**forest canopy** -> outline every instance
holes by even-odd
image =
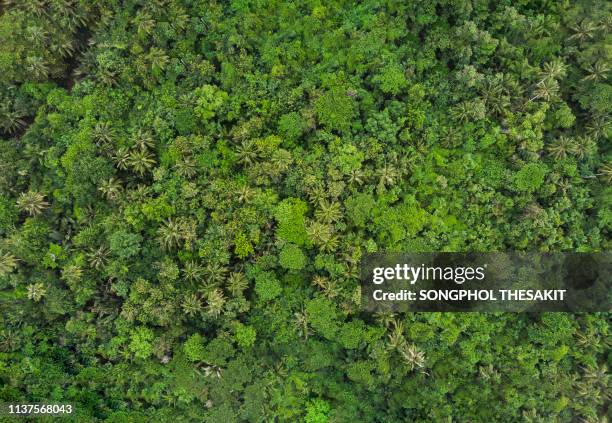
[[[612,222],[611,73],[612,3],[603,1],[477,0],[382,1],[172,0],[3,0],[0,13],[0,403],[74,404],[74,414],[65,421],[94,422],[476,422],[603,422],[612,417],[610,313],[365,313],[360,304],[359,267],[362,255],[375,252],[610,251]]]

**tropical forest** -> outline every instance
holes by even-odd
[[[375,253],[464,252],[604,252],[612,250],[612,3],[602,0],[147,0],[0,0],[0,406],[0,422],[147,422],[464,423],[601,423],[612,421],[612,312],[475,313],[367,311],[361,302],[360,267],[363,256]],[[10,415],[7,407],[30,404],[70,405],[70,413]]]

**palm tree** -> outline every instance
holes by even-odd
[[[70,265],[63,269],[61,275],[61,279],[65,281],[70,284],[73,284],[81,280],[83,272],[79,266],[75,265]]]
[[[612,183],[612,162],[608,162],[601,166],[597,175],[601,177],[604,181],[608,183]]]
[[[47,37],[47,32],[42,27],[33,25],[26,28],[26,36],[27,40],[34,44],[43,44]]]
[[[609,401],[612,397],[609,388],[610,382],[610,378],[607,372],[607,366],[604,364],[597,366],[597,365],[584,368],[584,373],[582,378],[575,381],[574,386],[578,395],[585,398],[590,398],[598,401],[602,398]]]
[[[600,353],[602,349],[601,338],[595,335],[590,331],[586,333],[580,332],[576,332],[575,335],[577,339],[577,343],[581,348],[586,349],[592,349]]]
[[[568,153],[572,152],[575,144],[574,140],[565,136],[561,136],[552,143],[548,148],[549,154],[553,157],[558,160],[566,158]]]
[[[500,373],[496,370],[492,364],[488,364],[487,366],[479,366],[479,378],[485,381],[493,380],[494,381],[498,381],[501,377]]]
[[[324,276],[320,275],[316,275],[312,280],[312,285],[316,286],[322,289],[324,289],[328,282],[328,278]]]
[[[153,137],[149,131],[142,129],[138,129],[136,133],[134,134],[133,139],[134,145],[136,148],[143,149],[154,148],[155,144]]]
[[[207,283],[211,285],[217,285],[223,281],[227,272],[227,268],[218,263],[214,262],[207,265],[205,270]]]
[[[78,9],[75,2],[68,0],[64,0],[60,2],[59,1],[60,5],[58,11],[63,20],[66,25],[67,29],[69,33],[74,33],[78,28],[86,23],[86,17],[82,10]]]
[[[16,351],[21,345],[21,340],[20,333],[7,327],[0,330],[0,351],[4,353],[8,353]]]
[[[447,126],[443,127],[441,136],[443,144],[446,147],[451,148],[455,147],[457,143],[460,139],[459,132],[456,127],[457,126],[451,125],[453,126]]]
[[[273,175],[274,176],[278,175],[279,173],[286,172],[289,168],[293,161],[291,153],[286,150],[282,149],[278,149],[274,151],[270,160],[270,164],[273,170],[274,170]]]
[[[341,219],[342,215],[340,208],[339,202],[332,202],[322,201],[319,206],[319,209],[315,213],[315,217],[319,220],[325,223],[330,223],[335,222]]]
[[[97,78],[103,85],[114,87],[117,83],[117,70],[107,65],[103,65],[98,67],[96,74]],[[89,73],[85,71],[81,71],[79,68],[79,76],[82,72],[85,76]]]
[[[424,367],[425,361],[425,356],[424,352],[420,351],[415,345],[411,344],[405,344],[399,351],[402,359],[408,366],[412,371],[416,368],[420,368]]]
[[[93,268],[97,270],[101,270],[104,266],[108,260],[109,251],[106,247],[102,246],[98,248],[90,250],[90,251],[87,255],[90,264]]]
[[[566,74],[567,70],[567,66],[562,62],[558,59],[553,60],[553,61],[545,63],[541,72],[541,81],[552,79],[557,80],[562,79]]]
[[[568,178],[560,178],[555,184],[561,193],[566,194],[572,188],[572,184]]]
[[[244,185],[239,188],[237,193],[238,195],[238,201],[242,203],[245,203],[252,199],[255,194],[255,190],[247,185]]]
[[[176,31],[185,29],[189,21],[189,16],[182,7],[177,9],[173,9],[172,17],[170,25],[172,29]]]
[[[393,320],[392,323],[391,333],[389,333],[387,337],[388,339],[387,344],[389,348],[399,350],[405,344],[404,331],[404,327],[402,322],[397,320]]]
[[[128,162],[129,166],[133,168],[135,172],[142,176],[142,175],[153,167],[155,163],[153,156],[145,149],[138,149],[131,152]]]
[[[538,36],[539,37],[543,37],[550,36],[551,34],[550,30],[547,25],[544,24],[543,20],[537,19],[527,21],[527,30],[529,34]]]
[[[26,2],[19,2],[19,5],[24,8],[25,11],[38,17],[40,17],[47,13],[47,0],[33,0]],[[6,5],[9,5],[14,2],[11,0],[7,0],[9,1],[5,1]]]
[[[537,99],[543,99],[547,101],[551,100],[557,96],[559,92],[559,85],[557,81],[553,79],[546,79],[537,83],[534,92],[534,96],[527,101],[530,102]]]
[[[146,185],[142,184],[138,184],[136,187],[128,192],[128,198],[133,201],[140,202],[142,202],[146,200],[150,192],[150,187]]]
[[[393,185],[397,177],[399,176],[397,171],[393,165],[385,164],[377,173],[379,177],[379,183],[378,181],[379,186],[383,188],[388,185]]]
[[[464,123],[468,121],[472,114],[470,103],[466,101],[464,101],[454,107],[451,112],[452,116],[456,119],[462,123]]]
[[[114,201],[118,199],[121,195],[122,189],[121,181],[113,177],[112,177],[107,180],[102,182],[98,190],[110,201]]]
[[[245,276],[242,272],[232,272],[229,276],[227,282],[227,288],[230,293],[235,297],[239,296],[242,292],[248,288],[248,282]]]
[[[65,34],[62,34],[61,39],[54,42],[51,46],[51,50],[56,54],[64,58],[73,56],[75,51],[75,47],[72,39]]]
[[[574,388],[577,396],[585,399],[589,399],[593,401],[598,402],[602,401],[602,391],[600,387],[596,385],[591,383],[588,381],[583,380],[575,383]]]
[[[16,110],[10,110],[8,102],[6,102],[0,105],[0,129],[8,134],[14,134],[26,125],[26,122],[23,120],[24,114]]]
[[[598,114],[594,116],[592,121],[587,125],[587,129],[590,135],[596,138],[598,138],[605,134],[609,132],[610,130],[611,121],[608,114]]]
[[[379,311],[374,314],[374,316],[377,322],[382,326],[386,328],[390,326],[393,322],[395,322],[393,313],[386,311]]]
[[[364,174],[362,170],[360,169],[354,169],[350,171],[348,181],[350,185],[361,185],[363,182]]]
[[[294,323],[297,329],[299,335],[305,339],[309,339],[307,338],[313,333],[310,329],[308,323],[308,317],[306,312],[302,309],[301,311],[293,313],[295,318]]]
[[[120,147],[122,148],[118,148],[114,156],[113,155],[113,159],[118,169],[125,170],[129,167],[128,166],[130,158],[130,154],[129,149],[128,149],[124,147]]]
[[[46,295],[46,289],[43,283],[39,282],[35,283],[27,286],[27,298],[32,300],[36,302],[39,302],[42,298],[42,297]]]
[[[196,224],[195,220],[183,219],[180,222],[180,231],[181,237],[184,241],[186,249],[191,249],[197,237],[196,228]]]
[[[225,298],[222,291],[219,289],[213,289],[208,292],[207,297],[207,313],[212,315],[216,317],[220,315],[222,311],[225,304]]]
[[[42,213],[46,207],[48,207],[49,203],[45,201],[45,197],[42,193],[34,191],[28,191],[28,192],[20,194],[17,203],[17,207],[32,216],[38,215]]]
[[[587,136],[577,137],[576,141],[572,147],[571,153],[581,160],[587,157],[592,155],[596,152],[597,148],[597,144],[591,137]]]
[[[42,80],[47,78],[49,74],[49,70],[48,66],[43,57],[39,56],[28,56],[25,61],[25,65],[27,70],[37,79]]]
[[[580,43],[593,38],[595,33],[597,29],[596,25],[590,21],[584,19],[576,26],[572,28],[574,34],[569,37],[568,40],[574,41],[574,40]]]
[[[195,182],[190,181],[182,185],[180,193],[180,196],[185,199],[191,199],[197,197],[200,192]]]
[[[335,235],[331,235],[330,237],[321,241],[319,245],[320,250],[324,252],[331,252],[335,251],[338,245],[339,241],[338,237]]]
[[[522,98],[524,91],[523,84],[520,83],[516,76],[510,73],[504,73],[501,78],[501,83],[503,87],[505,93],[510,95],[518,100]]]
[[[581,418],[580,423],[609,423],[607,416],[594,416],[596,417],[586,418]]]
[[[317,244],[319,244],[328,239],[332,236],[332,229],[329,225],[316,221],[315,221],[309,226],[308,226],[306,231],[311,240]]]
[[[158,239],[164,249],[169,250],[173,249],[175,247],[179,246],[182,238],[182,230],[181,223],[176,220],[168,219],[163,226],[158,229]]]
[[[603,32],[603,35],[607,35],[612,32],[612,17],[609,13],[603,17],[603,18],[598,28],[600,30]]]
[[[0,278],[4,277],[11,273],[18,265],[18,258],[7,252],[0,255]]]
[[[192,317],[198,314],[202,311],[202,304],[198,296],[192,293],[185,296],[182,302],[181,307],[183,311],[187,316]]]
[[[317,182],[305,189],[309,200],[313,205],[317,205],[324,201],[327,197],[327,193],[322,183],[315,181]]]
[[[345,278],[349,280],[356,280],[359,278],[360,270],[358,264],[352,264],[350,263],[346,265]]]
[[[610,377],[607,371],[607,365],[603,364],[599,366],[592,366],[585,368],[584,379],[595,385],[601,386],[602,388],[607,389],[609,385],[609,381]]]
[[[136,23],[137,31],[138,35],[142,37],[147,36],[151,34],[155,26],[155,22],[153,18],[149,14],[145,12],[139,12],[134,20],[135,25]]]
[[[163,71],[166,67],[167,63],[169,62],[169,58],[162,49],[156,47],[152,47],[148,53],[147,58],[153,72],[158,72]]]
[[[201,281],[204,273],[204,268],[199,264],[193,261],[185,262],[185,266],[183,270],[183,274],[186,280],[192,283]]]
[[[593,64],[586,67],[585,69],[588,75],[583,78],[582,77],[582,81],[587,81],[596,82],[605,81],[610,70],[610,68],[607,64],[600,60]]]
[[[323,289],[323,295],[329,299],[332,299],[336,297],[340,294],[341,289],[340,288],[335,280],[331,279],[332,280],[328,280]]]
[[[248,166],[253,164],[257,160],[258,156],[257,146],[254,141],[249,139],[250,140],[244,140],[241,144],[237,149],[236,153],[238,158],[238,162]]]
[[[197,165],[195,160],[191,157],[187,156],[180,160],[175,164],[175,168],[178,175],[186,178],[190,178],[194,177],[197,173]]]
[[[508,106],[509,108],[509,101],[507,96],[503,92],[503,87],[500,82],[496,80],[492,81],[487,80],[481,92],[481,97],[490,112],[494,114],[501,115]]]
[[[104,149],[108,149],[112,146],[113,140],[115,136],[115,130],[109,122],[97,122],[92,131],[92,137],[95,143],[100,147]]]
[[[160,243],[164,249],[170,250],[180,245],[183,240],[188,249],[196,238],[196,233],[195,222],[191,221],[174,219],[168,219],[162,227],[158,229],[158,238]]]

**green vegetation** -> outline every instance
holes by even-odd
[[[612,417],[609,368],[612,364],[610,314],[368,314],[360,308],[359,265],[363,253],[379,251],[599,251],[611,249],[612,210],[611,85],[612,5],[602,0],[584,1],[394,1],[192,1],[4,0],[0,12],[0,403],[73,403],[78,422],[296,422],[602,422]]]

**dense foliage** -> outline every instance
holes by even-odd
[[[0,402],[74,403],[78,421],[137,422],[159,421],[452,422],[600,422],[612,415],[609,368],[612,362],[609,314],[369,314],[361,311],[358,279],[360,256],[375,251],[609,251],[612,214],[611,84],[612,33],[611,4],[602,0],[578,2],[564,0],[292,1],[108,0],[4,0],[0,14]]]

